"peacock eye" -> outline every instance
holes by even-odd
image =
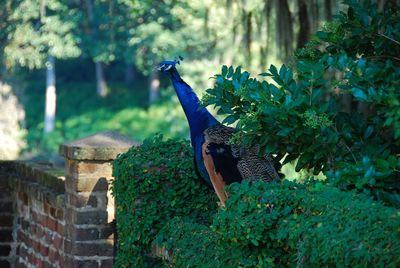
[[[164,70],[166,71],[170,69],[171,69],[172,65],[167,65],[167,66]]]

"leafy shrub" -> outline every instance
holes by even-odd
[[[221,73],[215,76],[216,82],[214,87],[209,89],[203,99],[204,105],[216,105],[219,113],[227,115],[225,122],[229,124],[237,121],[237,126],[243,131],[235,138],[248,144],[259,144],[262,152],[275,154],[286,163],[298,159],[295,170],[307,169],[317,174],[322,170],[329,181],[342,189],[350,190],[355,188],[393,205],[400,206],[399,156],[400,136],[400,125],[399,121],[400,107],[399,96],[400,78],[400,44],[395,40],[400,40],[400,13],[394,3],[388,3],[384,11],[378,12],[377,5],[366,0],[362,6],[358,1],[345,1],[349,4],[348,13],[341,13],[335,21],[327,25],[323,31],[317,32],[315,39],[297,53],[296,72],[284,65],[278,70],[273,64],[266,73],[259,74],[274,80],[269,82],[251,78],[249,73],[238,68],[223,66]]]
[[[176,219],[164,228],[159,235],[165,246],[175,252],[173,263],[177,267],[272,267],[276,266],[305,267],[397,267],[400,263],[400,215],[397,210],[384,206],[365,195],[352,192],[342,192],[337,188],[317,183],[298,184],[286,181],[280,184],[262,182],[233,184],[228,188],[229,198],[225,209],[220,209],[215,215],[211,228],[180,219]]]
[[[145,140],[141,146],[132,148],[126,153],[121,155],[114,161],[113,172],[115,179],[112,190],[116,201],[117,228],[119,237],[116,266],[121,267],[152,267],[158,263],[151,255],[151,243],[155,238],[159,230],[172,218],[176,216],[186,216],[197,222],[209,224],[216,207],[216,199],[213,191],[200,181],[194,173],[192,151],[187,141],[175,140],[162,141],[162,136],[157,136],[151,139]]]

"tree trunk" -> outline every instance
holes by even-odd
[[[149,97],[149,104],[151,104],[158,100],[159,96],[159,88],[160,84],[159,75],[158,71],[153,71],[150,76],[150,80]]]
[[[249,67],[251,66],[252,58],[251,50],[252,40],[252,13],[250,12],[246,14],[246,32],[245,36],[246,44],[247,60],[246,60]]]
[[[56,102],[56,89],[55,85],[56,81],[55,66],[55,60],[53,56],[49,54],[48,59],[46,66],[46,89],[45,112],[44,133],[51,133],[54,129],[55,122]]]
[[[101,62],[95,62],[96,72],[96,79],[97,91],[97,95],[101,97],[105,97],[108,93],[108,91],[106,81],[104,75],[103,66]]]
[[[325,18],[327,21],[331,21],[332,19],[332,7],[331,0],[324,0],[324,4],[325,8],[324,7],[325,14]]]
[[[128,63],[126,66],[125,75],[125,84],[129,85],[134,81],[135,77],[134,67],[132,63]]]
[[[292,17],[287,0],[275,0],[276,6],[276,25],[278,44],[282,53],[284,54],[283,61],[287,62],[291,51],[292,51],[293,32]]]
[[[103,65],[102,62],[95,62],[96,76],[96,89],[97,95],[101,97],[105,97],[108,93],[106,81],[104,75]],[[88,14],[88,18],[90,23],[91,33],[93,35],[93,39],[97,42],[98,37],[96,21],[95,20],[95,16],[93,2],[92,0],[87,0],[85,1],[86,5]]]
[[[297,40],[297,48],[301,48],[308,42],[310,35],[310,27],[306,2],[305,0],[297,0],[298,4],[299,14],[298,13],[300,27]]]

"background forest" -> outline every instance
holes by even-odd
[[[303,47],[315,31],[345,6],[334,0],[258,0],[194,1],[73,0],[1,0],[0,22],[1,120],[6,122],[1,128],[1,158],[13,158],[22,153],[24,157],[35,158],[56,154],[59,144],[103,130],[117,130],[137,140],[141,140],[153,133],[160,132],[169,137],[187,137],[188,129],[182,112],[171,88],[153,69],[158,62],[180,56],[184,57],[182,70],[184,78],[200,95],[215,82],[209,78],[219,71],[222,64],[240,66],[256,74],[265,71],[271,63],[291,62],[294,49]]]

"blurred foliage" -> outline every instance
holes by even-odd
[[[9,160],[16,159],[19,155],[20,151],[24,148],[25,144],[24,140],[24,136],[26,132],[22,124],[25,117],[25,113],[22,106],[14,92],[17,90],[12,90],[11,84],[2,83],[0,80],[0,160]]]
[[[163,141],[162,136],[156,136],[144,141],[140,147],[132,147],[128,152],[121,155],[113,162],[113,175],[115,179],[112,186],[112,191],[116,201],[116,210],[118,237],[118,252],[115,265],[119,267],[155,267],[161,262],[151,255],[152,249],[151,244],[155,236],[168,220],[177,216],[186,216],[199,223],[210,224],[211,216],[216,208],[216,196],[194,173],[192,150],[188,142],[175,139]]]
[[[69,140],[73,140],[107,130],[115,130],[136,140],[141,141],[150,135],[161,132],[167,137],[188,137],[188,128],[184,114],[176,98],[172,98],[172,88],[164,90],[164,96],[160,102],[149,107],[140,104],[140,100],[144,98],[146,92],[140,88],[128,89],[124,84],[110,84],[114,93],[104,98],[93,96],[92,89],[94,85],[79,83],[65,83],[60,86],[57,101],[58,112],[55,131],[43,137],[43,120],[44,100],[43,88],[39,83],[35,84],[31,83],[25,91],[25,102],[27,115],[26,120],[30,130],[27,135],[28,146],[27,151],[39,153],[38,149],[47,154],[53,154],[57,153],[59,145]]]
[[[377,4],[366,0],[363,6],[357,1],[347,1],[349,8],[347,13],[340,13],[336,20],[317,33],[313,41],[298,51],[295,71],[283,65],[278,70],[273,64],[266,72],[259,75],[272,79],[267,81],[251,78],[249,73],[238,68],[223,66],[220,74],[215,76],[215,86],[209,89],[203,99],[204,105],[215,105],[218,109],[218,113],[227,115],[224,122],[230,124],[235,122],[242,131],[236,136],[236,140],[248,144],[259,144],[263,153],[275,154],[285,163],[298,159],[295,170],[307,169],[316,174],[323,170],[329,182],[343,189],[358,189],[390,204],[400,206],[400,184],[398,179],[400,166],[399,151],[400,126],[399,121],[400,108],[399,104],[400,44],[400,14],[395,4],[389,4],[382,12],[378,12]]]
[[[8,27],[1,30],[8,33],[8,43],[4,50],[7,65],[11,67],[18,65],[27,67],[31,69],[36,68],[43,68],[46,62],[47,56],[50,55],[60,59],[75,57],[79,56],[81,51],[77,44],[77,37],[71,32],[75,25],[75,14],[61,1],[56,0],[40,1],[24,0],[17,3],[10,4],[11,13],[8,18]]]
[[[183,1],[83,0],[20,0],[0,0],[1,8],[0,13],[0,72],[7,71],[26,84],[27,95],[24,101],[27,112],[28,150],[38,152],[42,150],[54,152],[56,146],[66,138],[75,138],[110,126],[113,116],[116,110],[108,108],[115,105],[112,101],[126,103],[120,110],[130,107],[146,105],[145,93],[137,97],[132,93],[129,105],[119,98],[109,98],[104,102],[94,96],[95,87],[87,86],[89,82],[94,84],[95,78],[99,84],[101,71],[104,66],[104,77],[110,81],[110,95],[118,95],[118,87],[132,66],[133,88],[148,88],[145,82],[158,62],[181,55],[190,63],[185,68],[185,80],[196,89],[211,87],[210,73],[215,73],[221,64],[234,62],[245,66],[250,70],[257,70],[269,61],[280,61],[283,49],[288,54],[295,43],[295,35],[300,35],[301,30],[288,21],[298,22],[305,18],[311,22],[311,30],[330,18],[333,12],[340,8],[336,0],[314,0],[306,4],[309,13],[300,13],[298,9],[299,1],[250,0],[245,2],[238,0],[220,2],[211,0],[203,1],[187,0]],[[42,116],[44,97],[40,97],[45,91],[28,92],[39,84],[44,88],[44,77],[41,73],[49,56],[56,57],[57,92],[61,94],[57,99],[56,128],[53,133],[42,136],[43,123],[38,121]],[[158,104],[147,112],[140,108],[120,112],[128,117],[143,118],[143,121],[157,121],[156,115],[162,113],[173,114],[176,109],[168,104],[164,107]],[[140,139],[158,127],[163,131],[168,127],[160,121],[147,129],[142,127],[112,127]],[[172,119],[168,121],[173,127],[172,131],[166,130],[167,135],[180,136],[185,126]],[[66,105],[71,99],[65,91],[71,86],[75,88],[68,92],[75,97],[74,106],[80,107],[81,103],[91,108],[72,109]],[[104,104],[104,109],[99,110],[98,120],[94,118],[94,110]],[[76,130],[64,127],[67,120]],[[309,38],[309,32],[302,31],[302,36]],[[94,62],[99,63],[95,74]],[[282,36],[290,32],[292,36]]]

